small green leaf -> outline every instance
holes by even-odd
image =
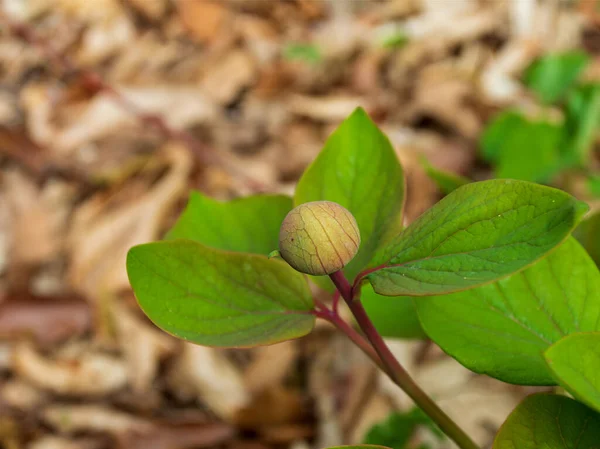
[[[409,38],[404,30],[398,30],[393,33],[386,36],[382,39],[382,47],[389,49],[399,49],[405,46],[409,42]]]
[[[129,278],[141,308],[158,327],[175,336],[201,345],[223,347],[245,347],[270,344],[306,335],[312,330],[315,318],[310,313],[313,307],[310,291],[304,277],[282,262],[258,255],[228,252],[211,248],[189,240],[177,240],[139,245],[130,249],[127,258],[127,270]]]
[[[524,118],[519,112],[508,110],[496,115],[488,124],[481,135],[480,146],[482,155],[485,160],[492,163],[496,163],[499,159],[505,144],[506,137],[512,133],[516,129],[521,126]]]
[[[296,205],[312,201],[326,200],[335,202],[343,206],[353,214],[358,224],[362,242],[359,252],[343,271],[351,280],[368,264],[378,248],[401,229],[401,216],[404,197],[404,178],[401,166],[390,142],[371,120],[363,109],[359,108],[345,120],[329,138],[320,154],[307,169],[298,184],[294,200]]]
[[[593,84],[579,87],[570,94],[567,100],[566,108],[565,112],[564,141],[562,145],[563,158],[565,161],[565,165],[585,165],[589,160],[600,122],[600,84]]]
[[[427,427],[436,436],[440,439],[443,439],[443,434],[427,415],[420,409],[416,407],[409,411],[402,413],[393,413],[387,417],[384,421],[373,426],[368,432],[364,439],[364,443],[368,444],[381,443],[393,449],[407,449],[411,439],[418,427],[423,426]]]
[[[268,254],[279,246],[278,237],[281,224],[286,215],[293,207],[292,198],[281,195],[259,195],[236,199],[228,202],[219,202],[198,192],[192,192],[186,208],[166,237],[168,239],[190,239],[214,248],[232,251],[260,254]]]
[[[495,164],[495,175],[499,178],[508,178],[539,182],[548,182],[563,166],[559,149],[561,140],[563,136],[563,127],[557,124],[543,121],[533,121],[515,112],[507,111],[490,123],[484,132],[481,142],[481,148],[484,158]]]
[[[595,211],[595,212],[586,217],[573,232],[574,237],[580,242],[597,265],[600,266],[600,211]]]
[[[510,415],[501,428],[494,442],[493,449],[598,449],[600,440],[600,415],[582,404],[568,397],[548,394],[535,394],[523,400]]]
[[[460,187],[471,182],[469,179],[455,174],[438,169],[431,164],[425,157],[421,157],[420,161],[427,175],[435,182],[442,193],[446,195]]]
[[[562,386],[576,397],[600,412],[600,332],[580,333],[567,336],[557,342],[546,351],[545,356],[549,366]]]
[[[294,43],[290,43],[284,47],[283,51],[283,55],[284,59],[292,61],[296,60],[309,63],[310,64],[315,64],[319,63],[322,59],[321,51],[317,46],[312,44]]]
[[[582,331],[600,331],[600,275],[596,266],[583,249],[573,238],[569,238],[566,242],[548,256],[525,270],[497,283],[462,292],[441,296],[414,299],[418,314],[425,331],[442,349],[469,369],[511,383],[529,385],[555,385],[556,381],[547,366],[543,354],[546,349],[566,335]]]
[[[551,104],[559,101],[576,81],[579,76],[588,64],[590,59],[588,55],[582,52],[571,52],[566,53],[547,55],[534,62],[526,71],[524,75],[524,81],[527,86],[537,94],[541,101],[547,104]]]
[[[382,296],[375,293],[370,285],[367,284],[362,287],[361,296],[361,301],[369,317],[378,331],[382,336],[391,338],[414,339],[421,339],[427,337],[421,326],[412,297],[398,297],[391,301],[389,297]]]
[[[468,289],[498,280],[522,269],[542,257],[566,238],[589,207],[563,191],[523,181],[507,180],[491,180],[464,185],[451,193],[417,219],[376,256],[373,265],[381,267],[365,275],[377,293],[388,296],[424,296],[448,293]]]

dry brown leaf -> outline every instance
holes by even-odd
[[[217,38],[221,29],[229,19],[229,12],[225,4],[219,1],[203,0],[177,0],[176,4],[179,13],[180,19],[185,27],[189,30],[191,36],[199,42],[205,43],[210,42]],[[137,0],[142,2],[145,0]]]
[[[255,394],[261,391],[281,384],[293,366],[298,356],[298,351],[297,342],[293,341],[278,344],[259,347],[254,352],[254,358],[251,363],[246,369],[244,373],[244,378],[246,386],[251,393]]]
[[[360,410],[360,417],[356,424],[348,430],[348,444],[359,444],[363,442],[366,435],[373,425],[377,424],[383,421],[394,411],[391,406],[389,401],[383,394],[374,394],[364,401]]]
[[[299,391],[281,386],[275,385],[272,388],[264,390],[260,393],[252,398],[251,402],[237,412],[234,419],[237,425],[245,429],[252,429],[298,423],[306,419],[307,411],[303,396]]]
[[[75,57],[78,62],[84,65],[90,65],[102,63],[107,58],[123,51],[136,38],[135,29],[132,23],[125,14],[107,22],[98,22],[86,29],[83,34],[81,40],[81,44]],[[145,0],[143,0],[144,3],[152,3]]]
[[[361,105],[368,109],[368,105],[366,100],[360,97],[352,96],[342,96],[338,95],[323,97],[312,97],[294,94],[288,100],[288,110],[294,114],[326,122],[338,122],[344,119],[353,112],[355,108]]]
[[[19,171],[15,170],[4,171],[2,178],[2,195],[10,215],[11,227],[11,262],[15,264],[38,264],[49,260],[56,256],[64,245],[66,221],[70,209],[73,191],[67,184],[56,181],[49,182],[41,189]]]
[[[231,421],[237,412],[249,403],[250,395],[244,383],[243,377],[238,368],[230,361],[226,357],[224,352],[213,348],[197,346],[189,343],[184,343],[182,352],[170,370],[167,379],[171,389],[177,396],[188,400],[194,398],[205,404],[215,413],[227,421]]]
[[[220,105],[225,105],[231,103],[245,87],[249,85],[256,79],[257,73],[257,69],[255,63],[248,53],[242,50],[234,50],[229,53],[211,66],[201,81],[200,85],[205,95]]]
[[[141,434],[150,432],[154,429],[154,425],[148,421],[126,413],[121,412],[115,409],[99,405],[53,405],[47,407],[42,410],[42,417],[45,422],[62,433],[68,434],[82,432],[99,432],[106,433],[117,436],[129,431],[137,432]]]
[[[92,298],[96,299],[105,291],[115,291],[129,286],[125,265],[127,251],[133,246],[157,239],[164,224],[165,216],[184,193],[191,164],[190,154],[179,145],[172,144],[165,147],[163,155],[169,168],[168,172],[163,178],[144,193],[131,198],[125,203],[115,205],[111,203],[111,197],[103,193],[93,197],[81,206],[76,212],[68,240],[71,257],[71,263],[69,275],[72,285]],[[128,192],[120,192],[124,195]]]
[[[105,446],[105,442],[101,439],[89,438],[67,438],[51,435],[47,435],[38,438],[32,441],[27,445],[27,449],[100,449]]]
[[[148,18],[155,20],[161,19],[166,12],[169,5],[168,0],[127,0],[131,5]]]
[[[0,388],[0,399],[2,403],[14,408],[29,412],[34,412],[32,410],[47,400],[47,395],[38,389],[20,379],[13,379],[5,382]]]
[[[195,87],[184,87],[155,86],[150,88],[117,87],[117,91],[125,100],[133,105],[141,112],[145,114],[160,114],[172,128],[181,128],[208,121],[214,117],[215,113],[214,105],[207,100],[208,96]],[[120,127],[139,126],[137,117],[116,101],[112,95],[104,93],[96,96],[87,106],[85,110],[77,115],[72,123],[59,130],[54,130],[54,139],[52,144],[64,152],[69,152],[81,145],[115,132]]]
[[[38,344],[53,344],[82,334],[90,329],[92,324],[92,311],[90,305],[80,297],[76,296],[44,297],[33,296],[25,292],[10,292],[0,304],[0,338],[12,338],[20,336],[34,337]]]
[[[177,342],[168,335],[143,321],[125,306],[121,304],[114,304],[112,309],[114,322],[119,342],[127,364],[129,383],[135,394],[142,394],[150,390],[157,374],[158,365],[161,358],[173,352]]]
[[[129,431],[125,432],[119,436],[118,441],[119,447],[123,449],[174,449],[214,447],[221,445],[231,439],[235,433],[234,429],[229,425],[221,423],[201,424],[193,424],[177,425],[173,424],[156,426],[153,431],[141,435],[134,431]]]
[[[127,372],[124,363],[117,358],[88,350],[77,358],[70,358],[52,359],[44,356],[37,352],[30,343],[22,342],[15,349],[13,356],[13,368],[16,373],[34,385],[61,395],[90,396],[101,396],[109,394],[123,388],[127,382]]]

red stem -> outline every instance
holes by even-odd
[[[386,367],[385,372],[443,431],[450,438],[462,449],[480,449],[470,438],[414,381],[398,361],[388,347],[368,316],[358,297],[361,289],[354,290],[342,272],[339,271],[329,275],[352,312],[357,322],[381,360],[382,364]]]

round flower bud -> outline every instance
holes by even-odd
[[[302,204],[290,211],[282,223],[279,236],[280,255],[287,263],[300,272],[313,275],[323,275],[330,274],[342,269],[345,265],[351,261],[358,251],[360,243],[360,234],[356,220],[348,210],[336,203],[328,201],[316,201]]]

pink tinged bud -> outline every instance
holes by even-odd
[[[326,275],[340,270],[351,261],[358,251],[360,244],[360,234],[356,220],[348,210],[336,203],[328,201],[316,201],[302,204],[290,211],[282,223],[279,237],[280,255],[287,263],[300,272],[313,275]]]

